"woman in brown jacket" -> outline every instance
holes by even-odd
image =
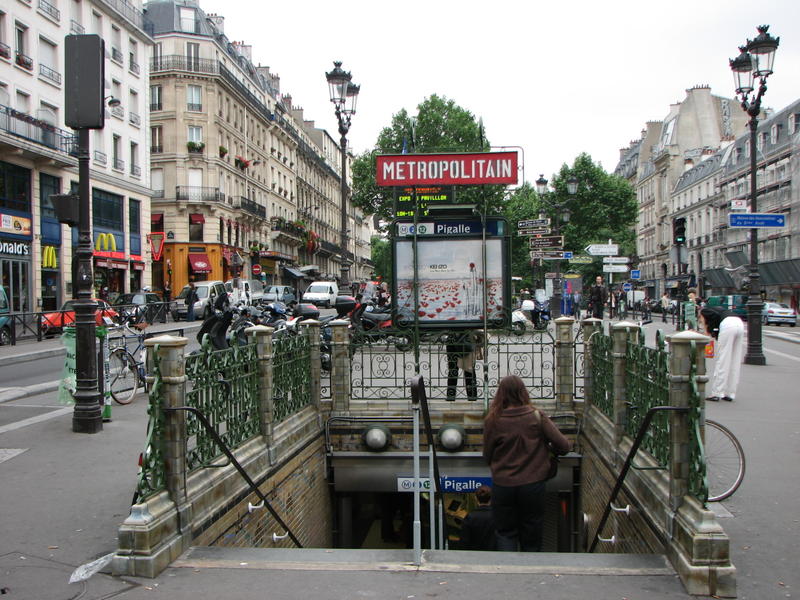
[[[497,549],[505,551],[541,551],[545,485],[550,463],[548,443],[557,454],[567,454],[571,444],[547,416],[533,406],[523,381],[518,376],[507,376],[501,380],[484,422],[483,454],[490,466],[493,481],[492,510],[497,532]]]

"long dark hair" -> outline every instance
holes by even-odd
[[[720,307],[712,307],[706,306],[701,309],[700,313],[705,321],[708,333],[714,338],[717,339],[719,334],[719,330],[722,320],[731,314],[730,312]]]
[[[529,393],[522,379],[515,375],[510,375],[501,379],[492,402],[487,412],[486,421],[491,422],[495,421],[506,408],[517,406],[522,406],[531,404]]]

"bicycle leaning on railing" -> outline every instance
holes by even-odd
[[[130,404],[140,386],[146,391],[145,368],[146,350],[144,345],[145,333],[132,328],[126,321],[122,326],[110,330],[115,333],[120,331],[121,335],[109,338],[110,351],[109,362],[109,373],[110,389],[113,399],[118,403],[123,405]],[[128,342],[136,339],[137,345],[133,352],[128,350]]]
[[[706,419],[705,424],[704,449],[705,454],[708,485],[708,502],[715,502],[723,500],[731,496],[740,486],[744,477],[746,464],[744,452],[739,441],[731,431],[716,421]]]

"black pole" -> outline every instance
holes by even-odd
[[[766,365],[762,342],[762,327],[761,323],[763,303],[761,297],[761,289],[758,262],[758,229],[752,228],[750,232],[750,254],[749,275],[750,281],[749,296],[747,304],[748,324],[748,341],[745,359],[745,364]],[[760,101],[763,91],[760,90],[756,101],[748,111],[751,117],[749,122],[750,134],[750,186],[751,190],[750,207],[750,213],[757,213],[757,116],[760,109]],[[766,90],[766,86],[762,85],[762,90]]]
[[[79,197],[79,226],[77,256],[78,261],[77,280],[72,283],[78,288],[74,304],[76,340],[76,390],[73,396],[75,401],[72,426],[73,432],[86,433],[96,433],[102,430],[102,414],[97,384],[97,359],[95,329],[95,312],[98,304],[93,300],[92,239],[90,216],[90,172],[89,161],[90,147],[89,128],[78,129]]]
[[[348,190],[346,178],[346,145],[347,143],[346,136],[348,128],[343,120],[341,113],[337,110],[337,116],[339,120],[339,124],[341,155],[341,230],[340,234],[341,258],[340,268],[341,272],[340,288],[347,288],[349,285],[349,259],[347,255],[347,194]]]
[[[563,285],[561,281],[561,259],[556,259],[556,277],[554,281],[554,295],[555,307],[550,306],[551,315],[551,319],[555,319],[561,317],[562,313],[561,309]],[[561,210],[559,206],[554,214],[554,218],[556,222],[554,229],[556,236],[559,236],[561,232],[561,216],[559,212]]]

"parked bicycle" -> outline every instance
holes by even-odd
[[[731,431],[716,421],[706,419],[704,446],[708,486],[708,502],[717,502],[730,497],[740,486],[744,477],[746,465],[745,456],[741,444]]]
[[[145,369],[146,350],[144,344],[145,336],[144,332],[130,327],[129,323],[125,322],[121,327],[113,329],[114,332],[121,332],[121,335],[109,339],[110,348],[109,369],[110,390],[114,400],[121,405],[129,404],[133,399],[137,391],[141,386],[146,392]],[[138,343],[133,352],[128,350],[128,342],[134,340]]]

